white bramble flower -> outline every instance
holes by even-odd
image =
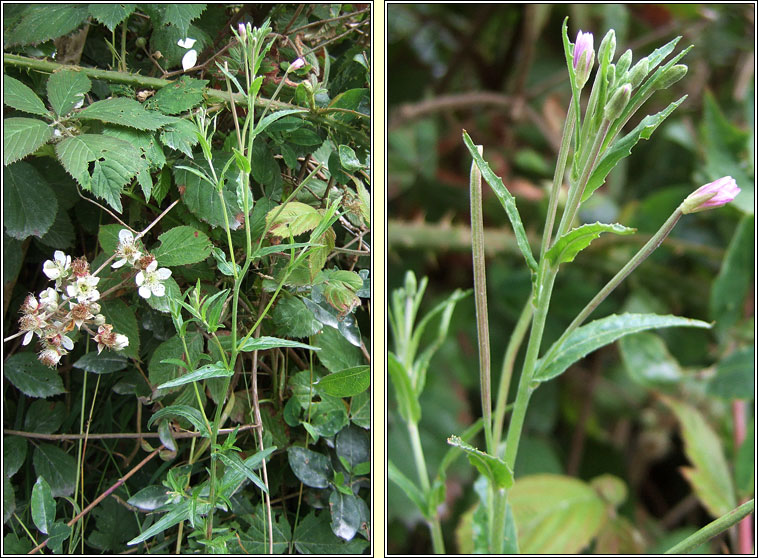
[[[164,296],[165,292],[165,287],[161,282],[171,277],[171,270],[164,268],[157,269],[157,260],[153,260],[144,271],[138,272],[136,276],[136,283],[139,287],[138,291],[140,296],[146,299],[150,298],[151,294],[158,297]]]
[[[26,314],[19,319],[19,330],[27,332],[22,341],[22,345],[27,345],[32,339],[35,333],[38,337],[42,337],[44,328],[48,325],[43,316],[35,314]]]
[[[90,275],[85,275],[85,276],[77,278],[76,282],[67,286],[67,293],[70,298],[76,298],[78,302],[82,303],[98,301],[100,294],[96,287],[96,286],[101,278]]]
[[[50,314],[54,312],[58,309],[58,292],[52,288],[48,288],[40,293],[39,297],[39,301],[40,305],[45,313]]]
[[[49,279],[56,280],[56,283],[68,276],[71,263],[71,257],[59,250],[54,251],[54,260],[48,260],[43,263],[43,272]]]
[[[116,250],[116,256],[120,258],[112,264],[112,268],[121,268],[127,261],[130,265],[134,265],[142,256],[142,253],[137,249],[132,232],[127,229],[122,229],[119,233],[119,243]]]

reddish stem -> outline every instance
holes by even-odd
[[[732,412],[734,424],[734,433],[735,449],[739,448],[743,442],[746,436],[746,404],[744,400],[735,400],[732,404]],[[738,524],[738,554],[753,554],[752,520],[752,513],[743,519]],[[743,498],[741,503],[747,502],[748,498]]]

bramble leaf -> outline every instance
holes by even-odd
[[[4,196],[3,219],[7,235],[18,240],[23,240],[32,235],[39,237],[44,236],[54,223],[58,208],[56,196],[47,183],[35,167],[25,162],[20,161],[3,169],[3,184]]]
[[[95,101],[75,116],[80,119],[93,119],[143,130],[156,130],[168,124],[176,123],[176,118],[165,116],[158,112],[146,110],[142,104],[135,100],[123,97]]]
[[[169,267],[196,263],[205,260],[211,253],[211,245],[207,235],[188,226],[178,226],[158,236],[162,244],[153,252],[160,265]]]
[[[3,162],[6,166],[27,156],[35,151],[52,137],[52,130],[46,122],[36,119],[20,117],[3,119]]]
[[[62,116],[68,114],[79,102],[83,101],[85,94],[90,91],[91,83],[87,76],[80,72],[69,70],[63,70],[52,73],[48,80],[47,85],[47,91],[48,99],[53,109],[57,115]]]
[[[3,75],[3,103],[6,105],[21,111],[42,116],[50,117],[50,113],[46,108],[43,102],[32,89],[20,81],[8,75]]]
[[[89,4],[88,9],[91,16],[104,25],[111,31],[115,29],[117,25],[126,19],[130,14],[134,12],[136,8],[136,4]]]

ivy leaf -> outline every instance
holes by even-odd
[[[130,14],[134,12],[136,8],[136,4],[89,4],[88,9],[90,15],[103,24],[111,31],[115,29],[117,25],[126,19]]]
[[[559,346],[553,345],[543,358],[538,361],[533,378],[537,382],[543,382],[551,379],[561,374],[571,365],[591,352],[629,334],[647,330],[668,327],[691,327],[710,328],[711,324],[702,321],[670,315],[642,314],[627,313],[619,315],[613,315],[596,320],[578,328],[569,334],[565,341]]]
[[[108,204],[120,213],[122,209],[120,197],[122,189],[142,168],[141,155],[140,151],[128,142],[104,135],[84,134],[62,140],[56,146],[56,153],[67,172],[86,190],[90,190],[98,197],[105,199]],[[92,172],[89,164],[93,163]]]
[[[604,224],[597,222],[593,224],[585,224],[571,230],[566,233],[556,241],[554,245],[547,251],[546,256],[554,267],[562,263],[573,261],[576,255],[604,232],[610,232],[620,235],[626,235],[633,234],[637,230],[618,224]]]
[[[152,100],[152,104],[156,109],[165,114],[172,115],[181,113],[190,109],[201,103],[203,99],[203,88],[208,85],[209,81],[191,78],[184,75],[181,79],[162,88],[155,94]]]
[[[18,240],[23,240],[32,235],[39,237],[44,236],[53,224],[57,213],[57,198],[37,169],[33,166],[25,162],[18,162],[3,169],[3,182],[4,198],[3,217],[7,235]]]
[[[497,489],[510,489],[513,484],[513,473],[503,460],[495,456],[490,455],[477,449],[463,441],[460,437],[453,435],[446,441],[451,445],[460,448],[466,453],[471,464],[475,466],[480,473],[489,479]]]
[[[283,238],[293,237],[308,231],[312,230],[318,226],[323,216],[318,210],[311,206],[300,202],[291,201],[285,205],[276,207],[269,211],[266,217],[266,221],[269,234]]]
[[[41,364],[34,353],[27,352],[13,354],[4,362],[3,371],[7,380],[28,397],[45,398],[65,392],[61,377],[57,372]]]
[[[91,83],[87,76],[80,72],[69,70],[54,72],[49,78],[47,84],[47,91],[48,99],[53,109],[58,116],[63,116],[71,112],[77,104],[84,99],[84,95],[91,89]]]
[[[146,110],[143,105],[136,100],[124,97],[118,97],[94,102],[74,116],[80,119],[93,119],[143,130],[156,130],[169,123],[174,123],[176,119],[165,116],[158,112]]]
[[[43,102],[32,89],[20,81],[8,75],[3,75],[3,100],[4,104],[23,112],[34,114],[41,116],[50,117],[50,113],[46,108]]]
[[[68,3],[66,4],[34,4],[28,5],[15,26],[7,32],[4,42],[5,46],[36,44],[63,36],[68,34],[85,22],[88,16],[86,4]]]
[[[178,226],[158,236],[162,244],[155,250],[154,254],[160,265],[169,267],[196,263],[207,258],[211,252],[211,245],[207,235],[189,226]]]
[[[3,162],[6,166],[27,156],[35,151],[52,137],[52,130],[46,122],[36,119],[20,117],[3,119]]]

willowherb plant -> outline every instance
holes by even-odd
[[[479,428],[448,438],[448,444],[463,451],[481,474],[487,489],[479,485],[480,507],[474,515],[472,551],[495,554],[520,552],[512,504],[522,497],[514,483],[514,467],[530,397],[542,383],[555,378],[587,354],[626,335],[652,329],[670,327],[712,327],[706,322],[669,315],[631,314],[613,315],[582,325],[602,301],[663,242],[683,215],[720,207],[732,201],[741,190],[729,175],[699,188],[685,198],[654,235],[588,303],[548,351],[540,350],[555,280],[561,265],[572,262],[577,254],[603,233],[630,234],[636,230],[617,223],[588,223],[576,225],[579,209],[605,181],[607,176],[641,139],[648,139],[655,130],[687,97],[682,97],[658,113],[646,116],[633,130],[621,136],[622,128],[655,92],[669,87],[686,75],[687,66],[677,63],[692,47],[687,48],[662,65],[680,38],[673,40],[632,65],[632,52],[628,50],[614,64],[615,32],[610,29],[598,46],[596,70],[593,34],[579,31],[574,44],[568,39],[567,17],[561,30],[572,95],[564,127],[538,257],[534,256],[512,194],[484,160],[481,149],[464,130],[462,138],[473,159],[470,182],[473,267],[479,351],[480,388],[485,449],[479,450],[467,443]],[[490,374],[490,350],[483,235],[481,182],[482,176],[495,192],[513,227],[517,244],[531,275],[532,290],[508,344],[494,411]],[[408,426],[421,488],[390,464],[390,476],[420,508],[429,525],[435,554],[445,552],[436,506],[444,500],[444,486],[431,486],[418,435],[417,423],[421,413],[418,362],[414,360],[420,338],[412,332],[420,297],[409,277],[404,289],[397,291],[390,318],[397,351],[389,356],[389,370],[397,395],[400,414]],[[514,403],[506,404],[516,353],[526,337],[526,351]],[[584,111],[580,99],[594,68],[595,76]],[[578,533],[571,549],[577,552],[592,540]],[[566,201],[558,221],[559,203],[563,181],[568,180]],[[505,417],[509,407],[511,411],[506,431]],[[443,304],[452,312],[451,300]]]

